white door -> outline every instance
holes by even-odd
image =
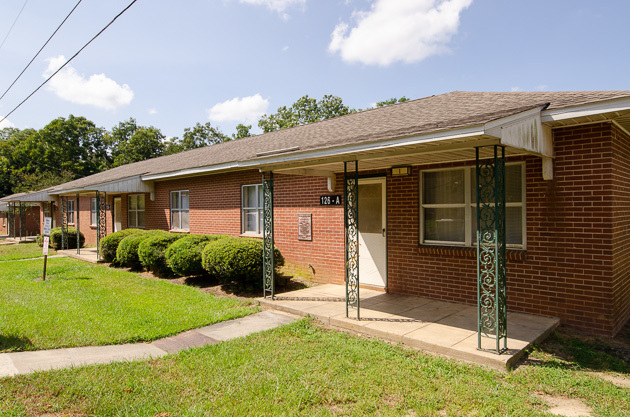
[[[119,196],[118,198],[114,198],[114,232],[118,232],[118,231],[122,230],[121,209],[122,211],[121,204],[121,199]]]
[[[359,219],[359,283],[381,287],[386,287],[387,285],[386,216],[386,178],[359,179],[358,203]]]

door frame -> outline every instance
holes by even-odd
[[[384,289],[388,293],[389,275],[389,268],[388,247],[389,240],[388,238],[389,234],[387,202],[387,178],[386,174],[370,174],[368,175],[358,175],[358,185],[379,183],[383,184],[382,203],[384,211],[383,215],[385,223],[385,257],[384,286],[374,286],[376,285],[362,283],[360,276],[361,272],[359,269],[359,286],[366,286],[370,288]],[[358,209],[360,214],[361,207],[359,205]]]
[[[120,200],[120,218],[121,216],[120,222],[120,226],[121,224],[120,230],[123,230],[122,213],[122,197],[120,196],[115,196],[117,197],[113,197],[112,204],[113,211],[112,222],[113,227],[112,228],[113,232],[116,232],[116,217],[117,213],[116,206],[116,199]]]

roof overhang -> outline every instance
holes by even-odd
[[[142,180],[141,176],[135,176],[117,180],[94,184],[83,187],[77,187],[70,189],[56,190],[50,191],[50,195],[61,196],[69,196],[91,194],[98,192],[107,193],[150,193],[152,201],[154,197],[154,186],[152,182]]]

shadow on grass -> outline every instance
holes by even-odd
[[[577,367],[593,371],[612,371],[626,374],[630,373],[630,336],[623,334],[614,339],[600,336],[585,335],[579,332],[564,328],[560,328],[536,349],[552,356],[552,359],[547,360],[529,359],[528,364],[536,366],[550,367],[560,369],[571,369]]]
[[[0,352],[12,352],[28,350],[32,350],[33,345],[29,339],[27,338],[17,336],[0,334]]]

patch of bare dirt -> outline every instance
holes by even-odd
[[[541,393],[537,393],[533,395],[549,406],[548,412],[555,415],[571,417],[583,417],[581,416],[589,417],[593,415],[593,410],[582,401],[578,399],[556,396],[546,395]]]
[[[605,380],[610,382],[619,387],[626,388],[630,388],[630,378],[622,375],[598,372],[592,372],[591,374]]]

